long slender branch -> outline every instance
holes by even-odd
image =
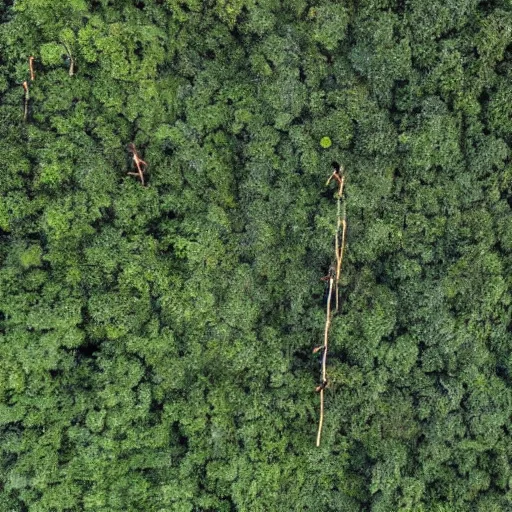
[[[30,76],[30,80],[33,81],[35,80],[34,61],[34,57],[32,56],[31,56],[29,58],[29,66]]]
[[[335,239],[335,253],[336,263],[331,265],[328,276],[322,280],[329,280],[329,287],[326,311],[326,319],[324,333],[324,344],[312,350],[314,354],[322,349],[321,374],[321,383],[315,390],[320,392],[320,413],[316,443],[316,447],[320,446],[322,432],[324,420],[324,405],[325,399],[324,392],[328,382],[327,377],[327,359],[329,336],[329,332],[332,318],[331,305],[333,290],[335,294],[335,312],[338,313],[339,309],[339,285],[346,242],[346,214],[345,205],[342,204],[345,180],[342,169],[334,161],[333,165],[335,169],[331,176],[327,181],[326,186],[330,183],[331,179],[335,179],[339,183],[339,187],[337,197],[337,215]]]
[[[341,247],[337,259],[336,284],[336,314],[339,310],[339,282],[341,274],[344,253],[346,240],[346,231],[347,225],[345,215],[346,215],[344,210],[343,215],[340,221],[341,226],[341,236],[342,238],[341,243]]]
[[[75,63],[70,47],[64,42],[62,42],[62,43],[66,50],[68,54],[68,56],[70,60],[69,75],[70,77],[74,76],[74,69]]]
[[[316,447],[320,446],[322,430],[323,429],[324,409],[324,389],[322,388],[320,392],[320,415],[318,429],[316,443]]]
[[[28,82],[24,81],[22,85],[24,90],[24,120],[26,123],[28,115],[29,93],[29,89]]]
[[[320,446],[321,437],[323,425],[324,411],[324,390],[327,383],[327,377],[326,368],[327,362],[328,340],[329,331],[331,320],[331,301],[333,288],[334,278],[331,273],[329,280],[329,289],[326,310],[326,321],[324,333],[324,341],[322,359],[322,383],[319,387],[320,395],[320,416],[316,443],[316,447]]]
[[[337,223],[335,243],[336,261],[336,283],[335,290],[336,302],[335,309],[337,313],[339,309],[339,283],[341,271],[345,241],[346,224],[345,219],[345,211],[341,212],[341,207],[344,185],[345,177],[343,174],[339,182],[339,188],[337,200]],[[340,234],[340,230],[342,234],[341,247],[339,242]]]

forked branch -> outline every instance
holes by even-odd
[[[130,143],[128,146],[128,150],[133,154],[132,158],[135,166],[138,172],[128,172],[129,176],[130,175],[138,176],[141,181],[141,183],[144,187],[145,182],[144,181],[144,173],[148,165],[145,161],[141,159],[134,144]]]

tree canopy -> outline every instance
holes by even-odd
[[[512,509],[512,160],[512,4],[507,0],[365,0],[341,2],[322,0],[0,0],[0,157],[0,510],[25,512],[362,511],[383,512],[500,512]],[[336,188],[324,186],[334,161],[345,167],[346,247],[340,285],[340,310],[331,321],[322,443],[317,449],[319,358],[311,349],[323,342],[325,319],[325,276],[332,261],[337,218]],[[136,155],[147,165],[138,171]]]

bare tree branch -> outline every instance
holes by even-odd
[[[345,180],[344,169],[335,162],[333,162],[334,171],[326,182],[327,186],[333,178],[339,185],[337,197],[337,215],[335,239],[335,262],[330,267],[328,276],[321,279],[329,282],[329,287],[326,310],[326,319],[324,333],[324,341],[323,345],[316,347],[312,353],[316,353],[322,350],[321,373],[321,384],[317,386],[316,391],[320,393],[320,413],[316,443],[316,447],[320,446],[322,432],[324,420],[324,391],[328,384],[327,373],[327,358],[330,326],[332,317],[331,306],[333,287],[335,292],[335,312],[338,313],[339,309],[339,285],[346,242],[346,213],[344,205],[342,204]]]
[[[75,62],[72,53],[69,46],[64,42],[62,42],[62,43],[65,48],[67,53],[70,60],[69,75],[71,78],[74,74],[74,72]]]
[[[33,63],[34,63],[34,57],[30,55],[29,60],[30,79],[32,81],[36,80],[35,79],[35,75]]]
[[[22,85],[25,93],[24,96],[24,119],[25,123],[27,121],[28,113],[29,93],[29,89],[28,82],[24,81]]]
[[[148,165],[145,161],[141,159],[138,153],[134,144],[130,143],[128,147],[129,151],[133,153],[133,161],[138,172],[128,172],[129,175],[133,175],[139,177],[143,186],[145,185],[144,178],[144,173]]]

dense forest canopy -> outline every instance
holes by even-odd
[[[189,512],[196,511],[497,512],[511,510],[512,316],[512,3],[508,0],[7,0],[0,2],[0,440],[0,510],[8,512]],[[331,262],[336,215],[335,187],[325,187],[334,160],[346,168],[347,245],[341,284],[341,311],[332,320],[322,444],[315,448],[318,408],[319,358],[310,351],[322,341],[325,320],[324,277]],[[143,185],[136,173],[130,142],[147,165]]]

